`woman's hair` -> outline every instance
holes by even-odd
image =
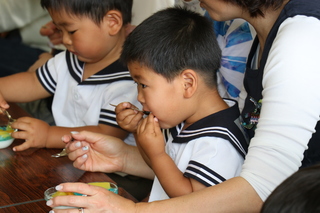
[[[80,16],[84,16],[90,18],[97,24],[101,22],[108,11],[113,10],[117,10],[121,12],[123,20],[123,26],[131,22],[132,10],[132,6],[133,0],[41,0],[41,6],[48,10],[60,11],[64,11],[73,15]]]
[[[225,2],[229,2],[229,3],[237,5],[241,7],[245,10],[249,12],[251,17],[264,16],[264,12],[265,10],[270,8],[275,9],[277,9],[283,4],[284,0],[225,0]]]
[[[213,29],[212,23],[206,18],[194,12],[181,8],[167,8],[152,15],[135,28],[131,34],[127,38],[124,44],[120,60],[126,64],[132,62],[136,62],[153,70],[164,77],[169,81],[173,80],[177,76],[185,69],[192,69],[201,75],[205,81],[207,85],[212,87],[216,85],[216,72],[220,66],[221,56],[221,51],[218,45]]]

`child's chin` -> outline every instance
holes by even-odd
[[[160,120],[159,123],[160,128],[165,129],[169,129],[173,127],[173,126],[168,124],[162,123]]]

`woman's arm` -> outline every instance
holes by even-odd
[[[111,212],[124,213],[148,213],[153,212],[158,213],[166,212],[170,213],[183,212],[189,213],[198,212],[246,212],[259,212],[262,206],[262,202],[258,195],[247,181],[240,177],[236,177],[217,185],[200,190],[187,195],[182,196],[165,200],[146,203],[139,203],[135,204],[130,200],[124,198],[109,191],[81,183],[64,183],[59,186],[60,190],[65,192],[69,191],[76,192],[83,194],[92,195],[85,197],[77,196],[76,199],[72,196],[58,196],[47,202],[47,205],[51,207],[58,206],[70,206],[83,207],[85,212],[105,212],[106,209]],[[59,213],[59,210],[54,209],[56,213]]]
[[[238,212],[236,213],[243,212],[259,212],[263,203],[262,202],[258,195],[252,187],[247,181],[240,177],[236,177],[228,180],[220,184],[214,186],[208,187],[202,190],[194,192],[190,194],[166,200],[148,203],[140,203],[136,204],[136,208],[133,212],[143,213],[152,212],[166,212],[170,213],[179,212],[184,212],[188,213],[197,212]]]
[[[320,42],[320,23],[319,19],[302,16],[295,16],[297,17],[287,19],[280,27],[277,37],[274,41],[265,68],[263,80],[263,93],[262,108],[258,125],[254,137],[251,141],[248,154],[245,161],[241,175],[244,178],[251,184],[263,201],[273,191],[276,186],[293,173],[300,167],[304,152],[310,139],[320,115],[320,86],[319,82],[320,76],[319,56]]]

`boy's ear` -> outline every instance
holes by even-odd
[[[193,96],[197,89],[198,85],[198,77],[197,73],[193,70],[189,69],[185,69],[181,74],[184,91],[184,96],[185,98],[189,98]]]
[[[121,12],[120,12],[116,10],[111,10],[109,11],[108,11],[104,18],[104,23],[108,25],[109,30],[109,34],[112,35],[116,35],[121,29],[123,25],[123,21]]]

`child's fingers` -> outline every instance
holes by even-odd
[[[143,118],[139,124],[138,123],[137,133],[143,133],[145,130],[147,122],[147,118],[144,119]]]
[[[68,144],[67,143],[71,142],[73,138],[72,137],[71,135],[66,135],[62,136],[62,139],[61,139],[64,143]]]
[[[18,131],[12,132],[11,135],[13,138],[18,139],[26,140],[27,142],[27,139],[29,136],[28,132],[21,129]]]
[[[126,122],[128,122],[128,120],[131,120],[134,115],[135,117],[138,113],[139,115],[138,111],[130,109],[126,109],[118,113],[117,114],[117,118],[115,118],[119,121]]]
[[[154,133],[155,131],[155,125],[154,118],[155,118],[153,114],[151,112],[146,119],[143,120],[146,120],[145,125],[145,131],[148,131],[150,133]]]
[[[157,118],[155,117],[153,117],[154,124],[153,122],[154,126],[154,130],[157,135],[160,134],[162,135],[162,131],[161,130],[160,125]]]
[[[119,104],[118,104],[115,109],[116,114],[117,114],[127,109],[138,109],[138,108],[129,102],[124,102]]]
[[[137,113],[139,114],[134,115],[131,120],[130,123],[136,124],[140,122],[142,120],[143,116],[143,114],[141,113]]]
[[[30,145],[28,141],[26,140],[25,142],[17,146],[13,147],[13,151],[23,151],[30,148]]]

